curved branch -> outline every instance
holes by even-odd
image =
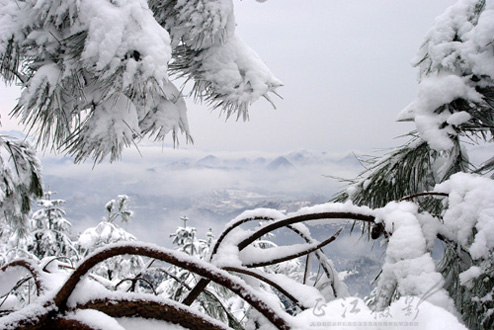
[[[375,221],[375,216],[349,212],[325,212],[323,213],[314,213],[298,216],[288,218],[277,221],[259,229],[258,231],[238,244],[239,251],[240,251],[259,238],[270,232],[285,226],[288,226],[299,222],[326,219],[346,219],[357,220],[374,223]],[[205,288],[209,282],[205,279],[201,279],[183,301],[184,304],[191,305],[193,302]],[[227,229],[219,238],[215,245],[214,253],[216,253],[219,245],[229,231],[230,231],[242,224],[254,220],[261,220],[257,218],[248,218],[240,220]],[[326,274],[330,279],[329,272],[324,266],[323,268]],[[321,260],[321,256],[319,254],[317,259]]]
[[[176,276],[172,274],[164,269],[160,268],[153,268],[155,269],[161,272],[162,272],[168,276],[173,279],[181,285],[185,287],[189,291],[193,289],[184,281],[180,279]]]
[[[266,266],[276,264],[297,258],[308,254],[318,250],[328,244],[332,242],[339,236],[343,229],[344,228],[340,228],[335,234],[326,240],[316,245],[311,245],[305,250],[291,254],[267,261],[248,264],[245,265],[246,267],[251,268]],[[278,248],[281,249],[283,248]]]
[[[275,219],[271,217],[257,216],[253,216],[255,217],[244,218],[237,221],[232,224],[223,231],[218,238],[215,243],[212,249],[211,253],[209,257],[209,261],[211,261],[213,257],[217,252],[218,249],[226,236],[234,229],[245,223],[252,221],[257,221],[262,220],[271,221]],[[183,301],[184,304],[190,306],[210,282],[208,279],[201,278],[191,291],[189,293]]]
[[[288,228],[297,234],[306,241],[306,243],[312,244],[316,242],[312,237],[308,236],[304,233],[292,225],[288,225],[287,228]],[[323,252],[318,250],[314,252],[316,256],[328,279],[330,279],[332,275],[329,269],[327,269],[327,265],[323,262],[322,263],[323,255],[322,257]],[[306,265],[307,267],[307,262]]]
[[[141,281],[146,283],[150,286],[152,290],[154,295],[156,296],[158,295],[152,283],[146,279],[139,276],[137,276],[133,278],[125,278],[115,285],[115,290],[117,290],[119,286],[123,283],[127,281],[129,281],[133,284],[132,285],[129,289],[133,288],[132,289],[133,292],[135,289],[135,284],[137,281]]]
[[[261,228],[253,234],[238,244],[238,247],[240,251],[259,238],[265,235],[270,232],[285,226],[305,221],[311,221],[323,219],[342,219],[357,220],[374,223],[375,221],[375,217],[370,215],[348,212],[324,212],[322,213],[316,213],[308,214],[292,217],[277,221],[266,226]]]
[[[86,330],[103,330],[105,329],[94,328],[84,323],[77,320],[68,318],[60,317],[61,318],[56,318],[51,322],[50,323],[49,328],[52,330],[65,330],[69,329]],[[46,329],[43,326],[42,329]]]
[[[76,306],[76,309],[93,309],[104,313],[110,316],[119,318],[124,317],[139,317],[147,319],[153,319],[178,324],[183,327],[189,329],[214,330],[225,330],[229,328],[214,321],[208,317],[204,317],[194,310],[185,306],[181,306],[174,302],[144,300],[129,298],[131,299],[100,299],[91,301],[84,304]]]
[[[135,244],[120,244],[104,248],[100,250],[88,258],[78,266],[55,296],[53,302],[59,312],[64,312],[67,308],[67,301],[75,288],[81,277],[87,274],[92,267],[101,262],[109,258],[119,255],[138,255],[157,259],[185,269],[198,275],[206,278],[216,283],[226,287],[243,299],[263,315],[274,325],[279,329],[291,329],[286,320],[279,315],[272,309],[264,303],[262,299],[254,295],[243,282],[232,276],[226,272],[222,271],[211,265],[207,265],[192,257],[178,251]]]
[[[436,196],[447,197],[450,195],[446,193],[434,192],[422,192],[424,193],[419,193],[403,197],[398,201],[400,202],[415,198],[419,197],[428,196]]]
[[[72,261],[70,258],[62,256],[57,256],[59,257],[55,257],[50,260],[44,265],[42,270],[48,273],[50,273],[47,268],[52,262],[64,259],[65,260],[69,261],[70,265],[71,266],[61,264],[57,266],[60,267],[68,269],[74,269],[74,266]]]
[[[244,218],[232,224],[223,231],[215,243],[215,244],[212,249],[212,251],[210,255],[210,262],[212,258],[216,253],[220,245],[224,239],[232,230],[245,223],[252,221],[258,221],[262,220],[271,221],[275,219],[271,217],[257,216],[256,217]]]
[[[20,259],[9,263],[1,268],[0,271],[5,272],[7,269],[15,267],[20,267],[25,269],[30,273],[34,280],[36,287],[36,294],[39,296],[42,292],[42,287],[40,277],[40,272],[35,264],[30,261],[24,259]]]
[[[281,286],[276,283],[263,275],[251,270],[241,268],[233,267],[225,267],[224,270],[233,272],[250,276],[262,281],[274,288],[284,295],[297,305],[301,310],[305,310],[311,306],[305,306],[296,298],[292,294],[287,291]]]
[[[263,220],[271,221],[275,219],[271,217],[257,216],[253,216],[255,217],[244,218],[237,221],[232,224],[223,231],[218,238],[215,243],[212,249],[211,253],[209,257],[210,262],[216,253],[224,239],[232,230],[247,222]],[[201,278],[198,282],[182,302],[189,307],[206,287],[211,282],[207,279]]]

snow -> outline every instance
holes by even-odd
[[[471,283],[468,282],[470,282],[474,279],[478,278],[482,273],[481,267],[473,266],[467,270],[463,272],[459,275],[461,285],[471,287]]]
[[[134,236],[118,226],[118,225],[108,222],[100,222],[96,227],[88,228],[79,236],[78,243],[84,249],[92,251],[96,248],[104,245],[121,241],[132,241],[137,239]]]
[[[455,316],[443,309],[427,302],[421,300],[416,297],[405,296],[394,302],[385,311],[379,312],[372,311],[360,298],[351,297],[343,299],[339,299],[325,303],[320,302],[316,308],[302,312],[295,317],[294,324],[294,329],[346,329],[350,330],[367,329],[409,329],[414,328],[426,330],[466,330],[467,328],[458,321]]]
[[[469,119],[463,112],[459,114],[451,114],[447,109],[438,114],[436,110],[444,104],[447,104],[459,98],[480,102],[482,98],[474,89],[465,82],[466,79],[452,74],[439,74],[437,75],[429,75],[420,82],[416,100],[406,107],[399,115],[397,120],[406,120],[408,117],[413,116],[418,130],[422,138],[427,141],[432,148],[439,151],[444,150],[450,150],[454,146],[450,136],[456,134],[452,127],[441,128],[444,122],[449,122],[453,125],[457,125],[463,123]]]
[[[441,233],[447,237],[457,242],[467,249],[474,259],[488,258],[494,247],[494,211],[494,202],[491,197],[494,196],[494,182],[490,179],[475,175],[463,173],[457,173],[447,181],[435,187],[435,191],[441,192],[449,194],[448,203],[448,208],[443,217],[445,226],[441,226]],[[471,236],[475,229],[476,233],[471,242]]]
[[[423,139],[427,141],[432,148],[438,151],[453,149],[453,138],[458,134],[455,128],[471,119],[465,112],[447,106],[457,99],[462,99],[469,103],[488,106],[476,89],[478,87],[492,87],[492,72],[494,72],[494,54],[493,50],[494,32],[494,5],[492,1],[485,1],[483,10],[479,11],[479,6],[483,3],[476,0],[460,0],[436,19],[414,61],[415,65],[420,68],[420,76],[419,89],[415,100],[399,113],[398,120],[414,120],[417,128]],[[470,115],[474,115],[474,110],[469,109]]]
[[[385,226],[385,230],[390,234],[382,273],[379,279],[378,288],[377,309],[384,309],[395,287],[402,296],[411,295],[423,298],[452,312],[456,311],[452,300],[443,288],[444,280],[441,274],[437,272],[435,264],[427,248],[428,244],[422,232],[422,227],[419,218],[418,207],[415,203],[405,202],[398,203],[392,202],[378,211],[378,221],[382,221]]]
[[[102,249],[120,246],[141,247],[173,255],[184,261],[229,279],[247,296],[260,298],[284,318],[295,329],[317,328],[356,329],[365,325],[370,328],[392,327],[398,329],[412,326],[424,329],[465,329],[457,320],[451,298],[442,287],[444,280],[438,272],[429,252],[436,234],[442,227],[431,215],[419,212],[415,204],[408,202],[393,202],[380,209],[372,210],[366,207],[359,207],[350,203],[338,204],[329,203],[304,208],[289,215],[269,209],[262,209],[246,212],[230,223],[228,227],[245,218],[260,216],[281,220],[296,215],[329,212],[349,212],[375,216],[377,222],[382,222],[389,235],[385,262],[378,286],[378,310],[371,310],[362,300],[339,293],[336,300],[328,280],[321,281],[326,287],[307,287],[284,275],[263,273],[268,278],[284,287],[304,305],[310,308],[294,317],[287,316],[279,306],[278,298],[262,286],[260,281],[241,274],[242,279],[232,275],[218,268],[228,266],[240,267],[244,264],[262,259],[270,259],[304,249],[309,244],[301,244],[290,247],[274,247],[264,250],[251,246],[239,253],[236,245],[253,233],[237,227],[227,235],[211,264],[195,257],[143,243],[116,243]],[[158,301],[162,298],[147,295],[109,291],[102,285],[86,276],[77,285],[68,302],[68,306],[72,307],[103,296],[112,299],[149,299]],[[487,186],[492,188],[493,183],[488,179],[463,174],[453,176],[450,181],[437,187],[437,191],[450,193],[450,207],[454,209],[467,207],[458,196],[468,196],[477,189],[484,192]],[[104,316],[95,311],[77,311],[66,316],[90,325],[112,329],[134,329],[145,324],[151,329],[163,325],[163,322],[132,319],[114,319]],[[479,275],[479,269],[471,268],[460,276],[463,284],[467,285],[469,281]],[[402,297],[388,307],[384,302],[395,286]],[[11,317],[24,318],[44,311],[33,307]],[[46,275],[60,284],[68,273],[62,271]],[[475,208],[482,209],[491,204],[487,193]],[[450,218],[454,216],[446,213],[444,225],[454,231]],[[100,236],[111,237],[111,231],[101,230]],[[297,228],[307,234],[308,227],[298,224]],[[48,286],[49,292],[55,292],[58,286]],[[334,288],[340,292],[339,282],[335,279]],[[488,227],[479,227],[480,234]],[[479,199],[479,195],[473,194],[472,198]],[[86,241],[95,244],[91,237]],[[107,228],[112,223],[103,222]],[[93,251],[93,255],[104,250]],[[331,294],[327,294],[327,289],[331,289]],[[171,324],[176,330],[181,328]]]
[[[230,221],[225,225],[225,229],[226,228],[230,227],[235,224],[239,221],[250,218],[261,217],[268,219],[274,219],[274,220],[283,218],[286,216],[285,213],[275,209],[261,208],[256,208],[258,209],[251,210],[247,210],[243,212]]]
[[[242,115],[247,116],[247,107],[262,96],[267,97],[268,92],[271,92],[283,84],[275,77],[255,52],[251,49],[235,34],[224,43],[210,48],[204,51],[198,58],[200,69],[203,73],[201,78],[211,83],[213,88],[220,96],[221,100],[227,103],[240,104],[240,109],[238,116]]]
[[[251,265],[260,263],[264,263],[268,262],[272,260],[277,260],[289,256],[298,254],[310,249],[312,249],[318,246],[319,242],[315,241],[310,244],[292,244],[288,246],[275,247],[265,248],[261,248],[253,246],[252,245],[248,246],[239,253],[239,257],[244,265]]]
[[[202,0],[189,2],[181,0],[177,2],[176,8],[178,8],[177,15],[173,20],[178,21],[173,24],[167,23],[170,27],[174,42],[181,40],[190,48],[196,50],[205,49],[224,42],[224,40],[233,34],[235,27],[235,21],[233,13],[233,5],[232,1],[211,0],[207,1]]]
[[[78,310],[72,313],[69,313],[66,318],[76,320],[93,328],[99,329],[118,330],[127,330],[119,324],[115,319],[103,313],[95,310],[87,310]]]
[[[21,321],[32,320],[37,318],[42,315],[49,313],[50,311],[54,311],[53,305],[47,306],[43,306],[37,303],[31,303],[22,309],[8,315],[0,317],[0,329],[7,330],[14,329],[18,329],[18,325]]]
[[[20,267],[9,267],[6,271],[0,272],[0,279],[1,277],[0,286],[0,297],[1,297],[9,293],[10,291],[15,285],[19,280],[28,275],[29,275],[28,271],[24,268]]]
[[[139,73],[139,79],[145,80],[150,77],[155,78],[157,82],[167,79],[167,64],[171,57],[170,39],[168,33],[157,23],[147,5],[147,1],[141,0],[124,0],[112,1],[82,0],[80,4],[79,18],[81,23],[72,29],[82,31],[87,29],[88,34],[82,58],[89,65],[95,65],[97,71],[104,72],[102,76],[110,76],[121,66],[122,58],[127,54],[136,51],[140,54],[138,63],[134,58],[127,58],[128,63],[124,77],[123,88],[131,84]]]
[[[127,330],[144,330],[142,329],[151,330],[164,330],[162,329],[171,330],[186,330],[186,329],[178,325],[166,322],[155,320],[146,319],[138,318],[116,318],[116,320],[121,326]]]

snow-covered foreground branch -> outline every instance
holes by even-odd
[[[491,249],[488,231],[490,220],[481,220],[491,207],[487,197],[479,193],[494,188],[492,180],[471,175],[459,174],[437,188],[432,196],[443,198],[447,195],[448,207],[440,220],[408,201],[392,202],[379,210],[356,206],[350,203],[329,203],[302,209],[291,215],[265,208],[246,212],[230,222],[211,249],[209,256],[201,260],[194,255],[137,242],[114,243],[98,249],[84,259],[73,269],[69,267],[42,267],[27,261],[16,261],[3,267],[0,274],[2,294],[6,295],[20,277],[14,270],[19,269],[35,278],[38,294],[25,307],[0,317],[1,329],[63,329],[69,327],[84,329],[134,329],[128,317],[156,322],[165,328],[174,324],[186,329],[265,329],[325,329],[329,327],[342,329],[377,328],[385,326],[396,328],[413,326],[422,329],[466,329],[457,319],[458,313],[448,292],[443,288],[446,279],[437,270],[430,253],[437,237],[450,244],[456,244],[475,261],[489,258]],[[325,256],[321,248],[338,238],[341,228],[320,243],[312,238],[310,227],[314,224],[344,224],[350,221],[358,221],[379,229],[381,242],[387,245],[386,257],[376,290],[368,302],[349,296],[344,284],[340,282],[333,264]],[[137,256],[148,259],[147,265],[137,275],[125,277],[117,282],[108,282],[91,273],[93,268],[113,258],[125,256]],[[154,269],[163,271],[164,263],[183,269],[168,278],[176,283],[175,288],[188,292],[184,299],[173,300],[163,292],[162,285],[152,288],[154,280],[147,275]],[[322,276],[314,281],[307,280],[307,273],[297,279],[291,269],[290,261],[313,253],[323,268]],[[297,234],[305,242],[287,246],[277,246],[265,238],[270,232],[284,227]],[[228,322],[222,323],[208,312],[207,299],[216,300],[228,316]],[[461,273],[461,281],[465,284],[479,276],[476,266]],[[240,298],[243,303],[233,303],[220,297],[217,285],[227,289],[232,297]],[[247,318],[247,322],[240,323],[234,307],[246,303],[252,307],[239,318]],[[241,226],[259,220],[267,222],[254,229],[246,229]],[[471,227],[465,228],[457,226],[459,219],[472,218]],[[197,280],[191,286],[183,272],[195,274]],[[468,240],[463,237],[475,227],[477,233]],[[477,207],[472,207],[471,196],[478,198]],[[135,284],[141,279],[144,285]]]

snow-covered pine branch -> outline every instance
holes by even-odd
[[[159,140],[171,133],[176,143],[180,132],[191,141],[183,96],[170,80],[169,72],[194,80],[193,95],[226,112],[228,116],[235,113],[246,118],[249,105],[261,97],[269,98],[268,94],[281,85],[253,51],[235,35],[232,0],[158,1],[132,0],[28,0],[24,1],[1,1],[0,6],[0,74],[5,82],[19,84],[23,92],[12,114],[21,120],[44,148],[50,147],[73,156],[77,163],[91,158],[97,163],[109,156],[110,161],[118,160],[123,150],[145,136],[151,136]]]
[[[41,165],[34,151],[27,141],[21,141],[5,136],[0,136],[0,224],[2,228],[0,231],[0,236],[6,235],[9,227],[11,231],[10,236],[15,236],[22,239],[28,226],[28,215],[30,211],[33,200],[42,196],[43,192],[41,177]]]

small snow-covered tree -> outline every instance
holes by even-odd
[[[220,286],[213,285],[202,293],[194,306],[200,310],[216,319],[220,320],[237,329],[240,323],[233,315],[230,310],[232,303],[228,300],[236,298],[231,293]],[[177,250],[200,260],[204,260],[208,257],[214,236],[210,228],[208,231],[205,239],[197,238],[197,228],[191,226],[187,226],[188,217],[183,215],[180,219],[184,222],[183,226],[178,226],[175,233],[171,234],[172,242],[176,247]],[[175,266],[169,266],[165,272],[165,279],[160,284],[157,290],[159,294],[177,301],[182,301],[193,287],[198,284],[198,278],[191,272]]]
[[[190,140],[185,103],[181,93],[170,80],[171,75],[193,80],[193,93],[195,97],[223,110],[229,116],[233,114],[246,118],[248,105],[261,97],[269,98],[268,94],[281,85],[253,51],[236,35],[232,0],[159,1],[131,0],[41,0],[9,1],[0,1],[0,74],[7,83],[18,83],[22,89],[22,94],[13,112],[36,136],[40,145],[44,147],[52,146],[74,156],[76,162],[90,158],[101,162],[108,154],[111,161],[118,159],[123,148],[148,135],[160,140],[171,132],[175,141],[180,130]]]
[[[125,195],[119,195],[117,199],[109,201],[105,206],[107,214],[97,226],[86,229],[80,235],[77,242],[81,256],[87,256],[96,250],[112,243],[123,242],[136,241],[135,236],[131,234],[116,223],[119,218],[123,222],[129,222],[133,216],[133,212],[128,209],[129,196]],[[116,284],[130,274],[135,274],[140,272],[144,266],[143,259],[134,255],[129,257],[118,257],[108,260],[101,264],[93,271],[97,274],[111,281]]]
[[[476,254],[473,242],[481,239],[489,240],[480,233],[485,226],[485,213],[491,207],[489,203],[479,204],[483,194],[489,194],[489,185],[473,175],[469,180],[454,173],[465,173],[487,176],[493,173],[494,167],[493,157],[480,164],[473,164],[469,161],[468,150],[470,145],[480,145],[492,142],[494,136],[494,2],[490,0],[460,0],[435,20],[415,60],[420,72],[419,88],[416,99],[399,114],[399,121],[415,121],[416,131],[410,133],[411,138],[407,143],[384,156],[367,159],[368,169],[352,182],[347,190],[338,196],[335,200],[350,200],[359,205],[382,207],[393,201],[415,199],[422,210],[437,216],[427,221],[434,223],[443,222],[439,235],[445,246],[444,258],[439,267],[446,280],[444,286],[450,293],[466,324],[473,328],[491,328],[494,323],[494,303],[492,299],[494,284],[492,258],[491,253]],[[464,196],[451,196],[451,189],[435,188],[438,183],[451,182],[438,187],[450,187],[462,181]],[[374,226],[371,230],[371,235],[376,238],[382,235],[384,226]],[[477,201],[470,200],[469,195],[474,194],[474,181],[486,191],[475,190],[479,195]],[[466,217],[465,210],[454,206],[459,204],[465,208],[468,200],[472,208]],[[449,199],[445,201],[434,197],[449,195]],[[388,290],[388,297],[391,301],[393,294]],[[491,216],[489,222],[494,221]]]
[[[62,206],[66,202],[61,199],[52,199],[52,191],[45,191],[43,199],[38,200],[38,206],[41,208],[33,213],[30,220],[28,251],[41,260],[46,257],[63,257],[71,259],[77,259],[77,251],[70,236],[70,231],[71,223],[65,217],[66,214]]]

